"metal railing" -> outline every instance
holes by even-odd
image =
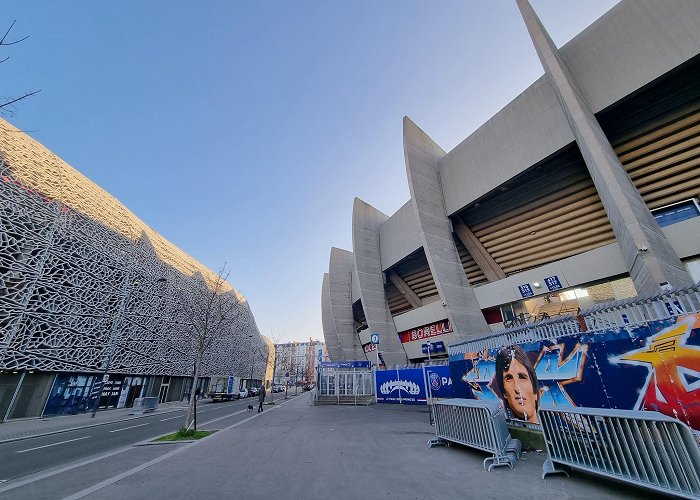
[[[438,402],[433,405],[435,423],[436,437],[428,442],[429,448],[435,445],[447,445],[451,442],[457,443],[491,453],[493,457],[486,458],[483,462],[484,468],[490,471],[493,467],[507,465],[512,468],[520,457],[522,447],[519,440],[511,438],[507,426],[503,407],[500,403],[476,400],[458,399],[452,399]]]
[[[700,312],[700,283],[692,287],[669,291],[658,295],[608,302],[583,310],[576,317],[561,317],[490,333],[449,347],[448,351],[451,356],[491,349],[498,349],[505,346],[533,342],[572,335],[577,335],[583,332],[593,333],[609,329],[642,325],[648,322],[671,319],[686,314]]]
[[[581,315],[588,331],[593,331],[612,328],[641,325],[647,322],[674,318],[681,315],[700,311],[700,286],[697,285],[693,287],[669,291],[665,293],[649,297],[639,297],[631,300],[617,301],[595,306],[581,312]]]
[[[566,472],[554,467],[556,463],[630,483],[639,486],[687,498],[700,498],[700,451],[691,430],[682,422],[657,412],[582,408],[542,407],[539,412],[548,454],[548,458],[543,467],[542,479],[549,473]]]

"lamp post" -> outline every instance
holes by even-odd
[[[429,340],[427,340],[427,348],[428,358],[429,364],[431,361],[431,341]]]

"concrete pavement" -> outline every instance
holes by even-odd
[[[566,499],[571,498],[659,498],[652,493],[595,476],[573,473],[571,478],[553,477],[545,481],[540,478],[544,453],[526,453],[513,470],[505,467],[486,472],[481,464],[486,454],[459,446],[428,449],[426,443],[435,433],[429,424],[425,408],[378,405],[367,407],[309,406],[309,396],[305,395],[270,407],[260,414],[253,412],[246,418],[198,442],[174,448],[164,448],[160,455],[113,476],[101,475],[101,481],[64,498],[116,499],[225,498],[266,499],[285,498],[326,499],[395,498],[399,499],[508,498]],[[62,493],[68,491],[57,475],[53,480]]]

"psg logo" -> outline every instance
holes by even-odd
[[[439,390],[441,386],[441,380],[439,375],[435,372],[430,372],[429,375],[429,382],[432,390]]]

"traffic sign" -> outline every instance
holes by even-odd
[[[379,338],[379,333],[372,333],[371,336],[371,342],[372,344],[376,344],[378,345],[380,343]]]

